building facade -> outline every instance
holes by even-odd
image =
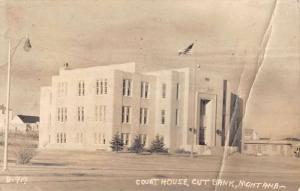
[[[89,149],[94,150],[98,149],[109,150],[111,140],[114,134],[120,133],[126,146],[130,146],[136,136],[140,136],[145,147],[149,147],[156,135],[162,136],[165,144],[170,150],[181,149],[190,150],[193,142],[196,149],[202,145],[213,146],[220,146],[224,145],[231,115],[232,95],[229,84],[220,77],[207,73],[198,68],[189,68],[171,69],[152,72],[143,72],[133,63],[74,69],[69,69],[67,65],[59,71],[59,75],[52,77],[51,87],[41,87],[40,113],[39,148],[82,149]]]

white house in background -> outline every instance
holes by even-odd
[[[4,128],[6,123],[6,108],[3,104],[1,105],[0,106],[0,130],[1,132]],[[12,118],[12,112],[10,109],[9,114],[9,119],[11,122]]]
[[[229,120],[233,112],[234,104],[240,103],[232,92],[226,80],[197,68],[190,68],[170,69],[152,72],[143,72],[133,63],[72,69],[66,65],[60,70],[58,75],[52,77],[52,82],[50,86],[41,88],[40,111],[39,148],[77,149],[110,149],[110,141],[115,133],[120,133],[126,146],[130,146],[136,136],[140,136],[146,147],[150,146],[152,140],[158,135],[163,136],[165,145],[171,150],[180,149],[190,150],[193,143],[198,150],[205,145],[211,147],[223,146],[225,142],[226,131],[230,125]],[[230,145],[238,146],[240,139],[239,121],[241,118],[236,117],[231,128],[233,133]]]
[[[10,123],[10,131],[13,132],[38,132],[39,128],[39,117],[37,116],[21,115],[18,115],[14,116]]]

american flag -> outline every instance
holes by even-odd
[[[29,38],[26,38],[26,40],[24,44],[24,47],[23,47],[25,51],[27,51],[28,52],[32,47],[31,43]]]
[[[192,49],[194,45],[194,43],[190,44],[187,48],[182,49],[178,51],[178,55],[191,55],[192,53]]]

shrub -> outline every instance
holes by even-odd
[[[128,149],[133,152],[138,153],[142,152],[144,150],[144,146],[141,142],[141,138],[140,136],[136,136],[131,147]]]
[[[150,149],[150,152],[159,153],[166,153],[167,151],[168,150],[164,148],[165,146],[165,145],[163,141],[163,137],[160,137],[158,134],[153,141],[152,141]]]
[[[118,152],[122,150],[123,150],[124,145],[123,142],[122,138],[120,137],[119,133],[116,133],[113,137],[111,143],[110,141],[111,146],[110,146],[112,149],[112,151]]]
[[[16,156],[16,160],[17,164],[26,164],[30,162],[33,157],[34,157],[36,153],[34,149],[30,148],[22,147],[20,148],[15,152]]]

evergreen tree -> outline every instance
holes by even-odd
[[[141,141],[141,137],[140,136],[136,136],[131,147],[130,146],[130,150],[136,153],[139,153],[143,151],[144,147],[144,146]]]
[[[167,152],[167,149],[164,148],[165,146],[163,139],[163,137],[161,137],[158,135],[156,135],[155,139],[152,141],[150,149],[151,152],[157,152],[155,153],[163,152]]]
[[[120,137],[119,133],[116,133],[113,137],[112,141],[110,142],[111,146],[110,146],[112,149],[112,151],[116,151],[117,152],[123,150],[124,145],[123,142],[122,138]]]

